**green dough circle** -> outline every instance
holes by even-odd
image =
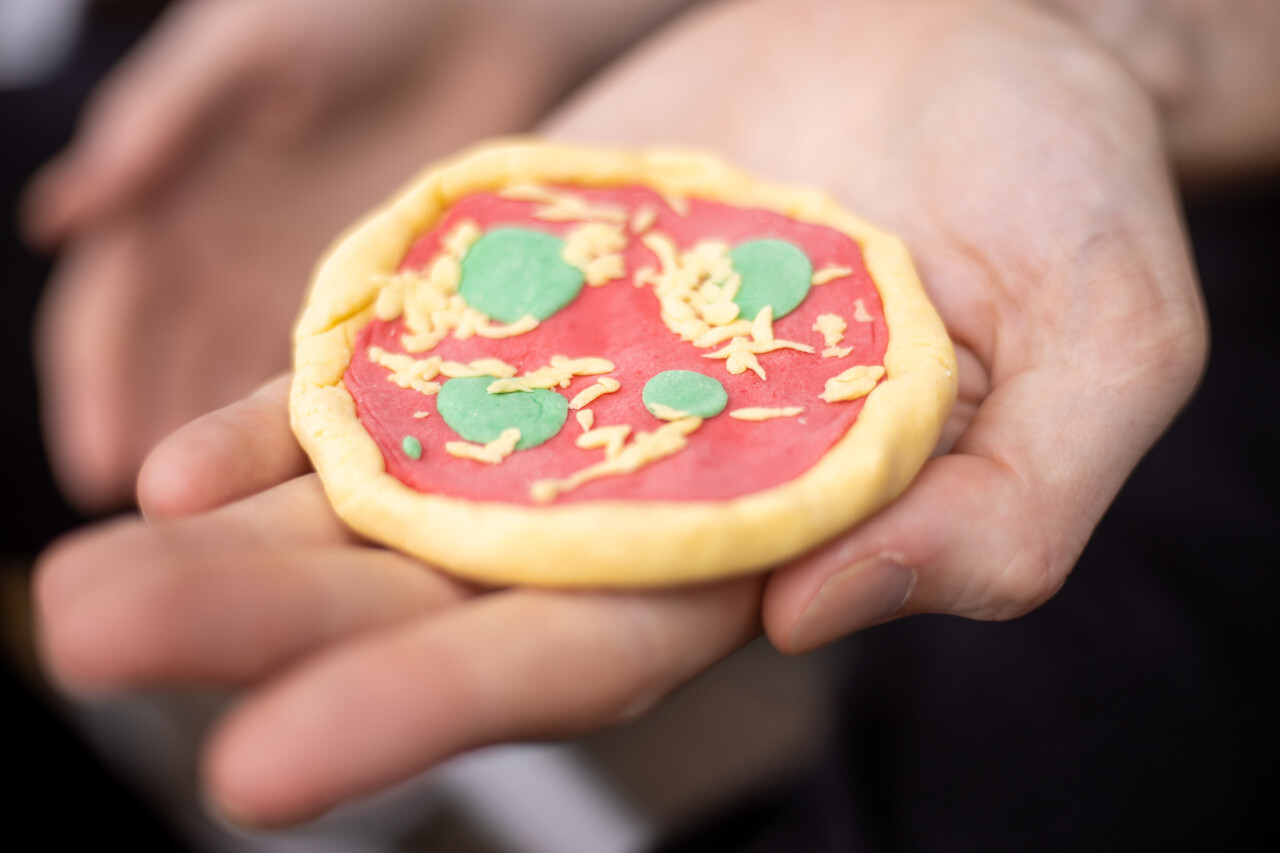
[[[647,381],[642,392],[642,401],[652,414],[654,405],[659,405],[700,418],[710,418],[720,413],[727,405],[728,397],[723,385],[715,378],[690,370],[670,370],[659,373]]]
[[[462,259],[459,292],[469,305],[502,323],[511,324],[530,314],[541,322],[572,302],[584,285],[584,272],[562,260],[564,241],[557,236],[522,228],[498,228],[483,234],[470,248]]]
[[[562,394],[546,389],[490,394],[486,388],[495,381],[495,377],[460,377],[445,381],[437,396],[438,411],[446,424],[466,440],[484,444],[498,439],[505,430],[513,427],[520,429],[521,437],[515,448],[521,450],[538,446],[557,434],[566,422],[569,402]]]
[[[734,269],[741,277],[741,285],[733,301],[739,306],[741,318],[752,320],[766,306],[772,306],[774,319],[779,319],[798,307],[810,290],[813,271],[811,262],[803,251],[791,243],[775,239],[760,239],[741,244],[730,250],[729,256]]]

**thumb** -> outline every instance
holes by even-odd
[[[767,583],[762,613],[766,630],[779,649],[790,654],[808,651],[855,630],[898,617],[930,611],[981,619],[1009,619],[1031,611],[1061,587],[1097,523],[1132,468],[1186,400],[1197,375],[1203,352],[1191,335],[1179,359],[1172,348],[1152,348],[1159,353],[1147,365],[1102,376],[1080,359],[1071,367],[1051,364],[1010,376],[985,399],[951,455],[931,459],[900,498],[851,531],[774,573]],[[1124,363],[1130,352],[1100,363]]]
[[[764,626],[777,647],[788,654],[809,651],[851,632],[892,619],[921,612],[950,612],[977,618],[1001,619],[1023,614],[1049,598],[1060,587],[1084,540],[1065,531],[1061,537],[1047,536],[1032,514],[1023,487],[1009,470],[978,456],[954,454],[929,461],[909,490],[897,501],[854,530],[773,574],[765,591]]]

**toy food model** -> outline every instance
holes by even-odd
[[[641,586],[699,581],[767,568],[814,547],[899,495],[927,458],[955,398],[954,353],[899,241],[868,226],[821,194],[759,183],[708,157],[665,151],[628,154],[529,142],[489,146],[432,169],[339,242],[320,266],[296,333],[292,420],[338,514],[358,532],[462,576],[486,582],[590,586]]]

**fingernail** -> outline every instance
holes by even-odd
[[[853,564],[827,579],[814,597],[792,633],[792,649],[799,651],[811,650],[853,632],[889,619],[904,606],[915,584],[915,573],[892,555],[882,554]]]

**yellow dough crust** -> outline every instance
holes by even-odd
[[[761,183],[708,156],[677,151],[627,152],[576,148],[527,139],[489,144],[427,170],[338,241],[318,267],[295,333],[295,374],[289,398],[293,429],[317,470],[337,514],[356,531],[457,574],[489,583],[565,586],[648,586],[702,581],[768,568],[814,547],[885,505],[904,490],[931,452],[957,393],[955,355],[942,323],[926,297],[903,243],[849,214],[822,193]],[[356,417],[355,404],[342,384],[358,331],[371,320],[381,277],[396,272],[410,245],[462,197],[516,185],[545,183],[591,186],[645,185],[670,198],[692,197],[769,210],[848,233],[860,246],[868,269],[879,290],[889,334],[884,379],[870,394],[853,427],[806,473],[778,487],[725,501],[631,502],[616,500],[535,506],[467,500],[417,492],[385,472],[381,451]]]

